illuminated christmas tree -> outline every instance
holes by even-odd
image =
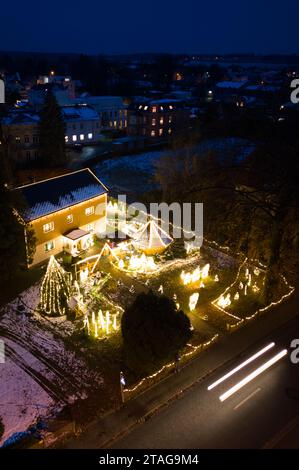
[[[49,316],[55,316],[64,315],[66,312],[67,304],[71,295],[70,288],[70,283],[68,275],[57,261],[54,256],[51,256],[41,287],[41,309],[43,313]]]

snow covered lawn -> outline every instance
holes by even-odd
[[[17,432],[24,431],[39,418],[44,418],[56,414],[65,405],[73,402],[78,398],[86,398],[89,390],[95,387],[99,387],[103,384],[103,380],[99,373],[90,370],[83,357],[79,357],[73,350],[67,349],[63,340],[63,334],[68,334],[60,328],[59,322],[53,322],[34,312],[39,302],[39,285],[35,285],[23,292],[19,298],[4,307],[0,313],[0,337],[5,343],[5,363],[0,365],[0,413],[5,429],[4,434],[0,440],[0,446],[10,436]]]

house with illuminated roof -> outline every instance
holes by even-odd
[[[104,185],[90,169],[86,168],[64,175],[16,188],[15,190],[21,193],[27,206],[20,215],[26,224],[29,224],[34,231],[37,240],[34,258],[29,267],[44,262],[52,255],[56,255],[65,251],[75,256],[92,246],[95,236],[102,237],[106,230],[107,189]]]

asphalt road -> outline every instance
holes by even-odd
[[[288,440],[292,441],[292,448],[296,439],[290,430],[293,422],[299,414],[299,365],[292,364],[288,355],[283,358],[230,397],[223,402],[219,401],[219,396],[282,350],[289,347],[292,339],[299,338],[299,320],[296,319],[274,334],[269,341],[264,341],[250,350],[245,357],[232,362],[229,367],[218,369],[216,373],[199,383],[172,404],[143,424],[138,426],[131,433],[113,444],[113,449],[166,449],[231,448],[259,448],[273,444],[277,449],[280,441],[284,441],[284,447],[288,447]],[[208,386],[262,348],[273,340],[276,346],[210,391],[206,390]]]

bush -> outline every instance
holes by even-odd
[[[138,295],[131,306],[125,310],[122,318],[121,327],[124,345],[124,353],[127,366],[138,376],[142,376],[153,372],[163,364],[174,359],[179,350],[185,346],[191,335],[191,326],[189,318],[185,315],[183,311],[178,311],[174,301],[164,296],[155,295],[152,291],[148,293],[142,293]]]

